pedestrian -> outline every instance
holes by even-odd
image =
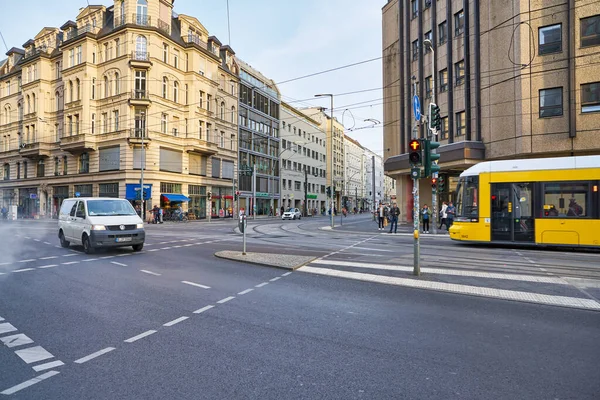
[[[159,217],[159,210],[157,205],[156,204],[153,208],[152,212],[153,214],[153,223],[156,224],[158,223]]]
[[[2,219],[7,220],[7,216],[8,212],[7,208],[4,205],[0,211],[2,215]]]
[[[440,221],[438,229],[441,230],[443,225],[447,224],[446,223],[447,214],[446,211],[448,206],[446,202],[444,201],[442,204],[442,206],[439,214],[440,218]]]
[[[159,207],[159,223],[162,224],[163,222],[163,216],[164,212],[162,207]]]
[[[380,202],[379,208],[377,211],[379,228],[377,229],[380,231],[384,230],[384,218],[385,220],[387,214],[386,211],[385,207],[382,202],[381,204]]]
[[[389,214],[390,218],[390,228],[389,233],[392,233],[392,230],[394,230],[394,233],[397,233],[397,227],[398,219],[400,215],[400,210],[396,203],[393,203],[393,205],[390,210]]]
[[[456,213],[456,209],[452,201],[450,201],[446,210],[447,215],[446,220],[446,224],[447,230],[449,233],[449,230],[453,223]]]
[[[281,210],[280,208],[281,214],[279,215],[283,215],[285,211],[285,210],[284,206],[281,206]]]
[[[432,214],[430,209],[429,209],[427,204],[424,204],[423,208],[421,212],[423,225],[423,233],[429,233],[429,223],[431,214]]]

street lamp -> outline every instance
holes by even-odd
[[[145,129],[146,125],[145,116],[145,112],[143,111],[141,112],[142,120],[141,145],[141,166],[140,187],[141,209],[141,218],[144,223],[145,219],[145,213],[144,206],[145,206],[144,202],[145,198],[144,193],[144,170],[145,164],[144,143]]]
[[[316,94],[315,97],[330,97],[331,101],[331,106],[330,110],[331,114],[330,139],[330,155],[331,159],[330,180],[330,188],[331,186],[330,195],[330,220],[331,228],[334,229],[333,197],[334,185],[333,187],[334,178],[333,180],[334,164],[334,151],[333,153],[334,145],[333,133],[334,131],[333,127],[334,119],[334,94]]]

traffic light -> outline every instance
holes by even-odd
[[[234,196],[234,200],[237,201],[238,199],[238,197],[240,193],[239,191],[236,191]]]
[[[424,146],[424,159],[423,161],[425,173],[425,177],[431,177],[431,175],[440,171],[440,167],[435,163],[441,156],[434,151],[440,146],[440,143],[427,139]]]
[[[326,190],[327,196],[327,197],[331,197],[331,186],[327,186]]]
[[[438,105],[434,103],[430,103],[429,108],[429,129],[432,130],[437,131],[441,130],[441,124],[440,109]]]
[[[446,191],[446,180],[444,175],[440,175],[437,183],[438,185],[439,192],[442,193]]]
[[[438,179],[436,178],[432,178],[431,182],[432,184],[432,189],[435,191],[437,188]]]
[[[417,165],[421,164],[422,160],[422,154],[421,141],[417,139],[412,139],[409,144],[410,150],[409,157],[409,161],[411,165]]]

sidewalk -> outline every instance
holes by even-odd
[[[389,234],[390,225],[386,226],[383,231],[378,230],[378,225],[377,221],[373,219],[372,215],[368,214],[359,214],[355,215],[349,215],[346,217],[334,216],[334,230],[349,233],[372,234]],[[412,223],[398,223],[397,234],[413,235],[413,227]],[[444,226],[441,231],[439,229],[436,236],[449,236]],[[434,236],[433,230],[430,230],[429,233],[420,232],[420,237]],[[320,229],[331,230],[331,226],[326,226]],[[329,218],[326,219],[329,223]]]

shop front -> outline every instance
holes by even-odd
[[[172,193],[162,193],[160,197],[160,208],[163,208],[164,218],[167,220],[171,219],[174,213],[179,210],[180,206],[183,211],[183,203],[190,203],[190,198],[182,194]],[[188,217],[189,219],[189,212]]]
[[[126,190],[125,197],[134,207],[139,215],[141,212],[141,208],[142,204],[141,199],[140,183],[134,184],[126,184]],[[144,210],[148,210],[152,208],[152,205],[148,202],[152,197],[152,184],[144,183]]]
[[[188,206],[188,219],[205,219],[207,216],[206,210],[207,204],[207,187],[198,185],[188,185],[188,196],[190,199]]]
[[[69,197],[69,186],[53,186],[52,209],[52,214],[53,218],[58,219],[58,213],[63,202],[63,201]]]
[[[39,213],[39,201],[38,197],[37,188],[19,188],[19,194],[18,207],[17,212],[18,218],[35,218]]]
[[[214,187],[214,185],[212,189],[211,206],[211,218],[229,218],[233,216],[233,189],[230,187]]]

